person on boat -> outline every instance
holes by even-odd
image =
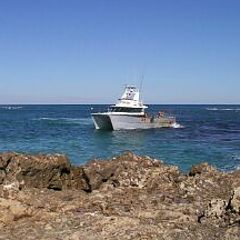
[[[158,118],[164,117],[165,113],[160,111],[158,114]]]
[[[154,121],[154,116],[151,116],[150,118],[150,122],[153,123]]]

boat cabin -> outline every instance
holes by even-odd
[[[113,106],[111,107],[110,108],[110,112],[120,112],[135,113],[142,113],[144,112],[144,108],[139,108],[125,107],[121,107]]]

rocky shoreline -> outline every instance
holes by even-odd
[[[72,166],[66,156],[57,154],[53,155],[32,155],[13,153],[0,153],[0,239],[65,239],[69,240],[136,239],[185,239],[227,239],[231,240],[240,239],[240,171],[229,173],[221,172],[205,163],[193,167],[188,174],[181,173],[177,167],[166,165],[162,161],[142,156],[138,156],[130,152],[108,160],[94,160],[82,166],[76,167]]]

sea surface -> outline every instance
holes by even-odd
[[[137,154],[146,155],[163,160],[167,163],[177,165],[184,171],[189,170],[192,165],[206,161],[220,169],[226,171],[230,171],[240,168],[240,105],[149,105],[149,111],[153,114],[162,111],[166,111],[171,114],[175,115],[178,121],[185,128],[171,129],[162,129],[119,131],[99,131],[95,130],[90,115],[92,111],[102,111],[107,109],[109,105],[0,105],[0,152],[11,151],[33,153],[62,153],[67,154],[73,164],[78,165],[82,164],[92,159],[105,159],[119,154],[126,150],[131,150]]]

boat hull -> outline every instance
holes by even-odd
[[[110,117],[113,129],[114,130],[121,130],[128,129],[126,130],[137,129],[142,129],[161,128],[167,128],[172,127],[172,124],[175,123],[175,119],[173,118],[161,117],[163,118],[151,118],[140,116],[125,116],[111,115],[108,117]]]
[[[112,125],[111,120],[108,114],[102,113],[93,113],[92,115],[92,119],[95,127],[98,131],[100,129],[107,130],[113,130],[113,129]]]
[[[115,130],[122,130],[141,129],[162,128],[168,128],[173,127],[173,124],[176,123],[175,119],[170,117],[150,118],[151,117],[138,116],[120,115],[108,113],[94,113],[96,114],[92,114],[93,121],[96,129]]]

